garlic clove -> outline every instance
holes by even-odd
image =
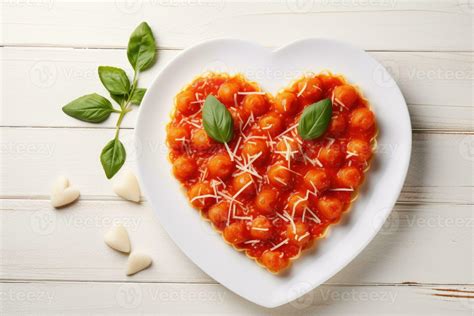
[[[52,192],[60,192],[67,188],[69,185],[69,180],[64,176],[59,176],[55,181],[55,182],[52,187]]]
[[[141,194],[139,184],[137,178],[131,170],[125,170],[122,174],[118,175],[118,177],[113,180],[113,191],[119,196],[127,200],[138,202],[140,201],[140,196]]]
[[[134,253],[131,253],[128,259],[127,266],[127,270],[126,272],[127,276],[133,275],[134,274],[147,268],[151,265],[152,261],[151,257],[147,255],[146,254],[133,252]]]
[[[75,201],[81,195],[78,189],[69,186],[69,180],[63,176],[59,176],[55,182],[52,188],[51,197],[51,203],[53,207],[58,208],[69,204]]]
[[[120,224],[111,228],[104,236],[104,240],[107,245],[113,249],[125,253],[129,253],[131,249],[130,241],[127,231],[123,225]]]

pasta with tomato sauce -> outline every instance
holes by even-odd
[[[259,86],[240,75],[232,76],[226,74],[212,73],[197,78],[177,95],[171,121],[167,126],[167,140],[173,173],[186,191],[191,204],[202,213],[222,235],[225,241],[255,260],[271,272],[277,273],[287,268],[290,264],[303,250],[311,247],[317,239],[323,237],[326,230],[331,224],[337,223],[355,198],[371,160],[377,132],[375,117],[367,101],[356,87],[347,83],[343,77],[325,73],[302,77],[274,97],[262,91]],[[202,108],[208,94],[214,96],[230,111],[234,124],[233,138],[226,144],[219,143],[207,135],[202,122]],[[332,100],[332,115],[328,128],[322,136],[311,140],[302,140],[297,131],[298,121],[304,108],[325,98]]]

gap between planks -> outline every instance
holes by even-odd
[[[194,285],[221,285],[217,282],[208,282],[198,281],[194,282],[176,281],[172,282],[166,281],[154,281],[132,280],[124,281],[102,280],[90,281],[92,280],[65,280],[43,279],[7,279],[1,278],[0,283],[24,283],[28,284],[33,283],[87,283],[124,284],[130,283],[145,284],[180,284],[187,285],[185,284]],[[328,285],[326,286],[345,287],[349,286],[366,287],[388,287],[386,286],[395,287],[438,287],[442,286],[451,287],[467,287],[474,286],[474,283],[423,283],[406,281],[408,282],[394,283],[385,283],[381,282],[373,283],[368,282],[364,283],[324,283],[319,286]],[[463,291],[465,292],[474,294],[474,291]]]
[[[69,45],[47,44],[35,44],[27,43],[29,44],[16,43],[5,43],[0,45],[0,48],[17,48],[40,49],[49,49],[53,48],[62,49],[89,50],[121,50],[125,51],[127,48],[127,46],[89,46],[83,45],[75,46]],[[367,49],[363,51],[370,53],[392,53],[390,52],[399,53],[473,53],[474,49],[472,50],[419,50],[421,49],[413,50],[401,49],[399,50]],[[183,51],[195,45],[191,45],[187,47],[160,47],[155,50],[157,51]],[[278,47],[274,46],[270,46],[262,45],[262,47],[269,49],[277,49]]]

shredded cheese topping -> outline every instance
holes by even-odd
[[[299,124],[297,123],[293,125],[288,128],[288,129],[281,133],[276,137],[277,139],[286,134],[294,129],[296,129],[297,128]]]
[[[321,221],[317,215],[312,211],[311,210],[310,208],[306,208],[306,211],[311,214],[312,218],[311,216],[310,219],[319,224],[320,222],[321,224]]]
[[[260,242],[260,240],[248,240],[243,243],[245,244],[252,244],[252,245],[256,244]]]
[[[274,246],[269,250],[272,251],[273,251],[288,243],[289,239],[290,238],[287,238],[278,244]]]
[[[234,99],[234,104],[236,108],[238,107],[237,96],[238,95],[234,93],[233,97]]]
[[[294,218],[296,211],[297,206],[302,202],[303,202],[307,200],[307,198],[301,198],[293,205],[292,212],[292,217]]]
[[[219,196],[210,194],[207,194],[203,195],[195,196],[195,197],[191,199],[191,203],[192,202],[199,199],[210,198],[219,199]]]
[[[253,180],[250,181],[243,186],[232,198],[234,199],[240,195],[246,188],[253,184]]]
[[[260,231],[269,231],[269,228],[265,228],[255,227],[250,228],[253,230]]]
[[[238,93],[237,91],[237,94],[242,95],[265,95],[266,93],[262,91],[255,91],[243,92],[239,91]]]
[[[355,190],[352,188],[333,188],[329,190],[331,191],[335,191],[346,192],[351,192]]]
[[[347,151],[346,159],[350,158],[354,156],[359,156],[358,154],[353,152]]]
[[[308,236],[309,236],[309,234],[311,233],[307,232],[301,236],[298,237],[297,240],[299,242]]]
[[[303,94],[307,87],[307,80],[304,85],[300,91],[298,92],[297,97],[299,97]]]

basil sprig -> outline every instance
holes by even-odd
[[[105,121],[109,117],[112,112],[121,112],[113,108],[113,107],[109,100],[95,93],[87,95],[78,98],[72,101],[66,105],[62,108],[63,112],[72,117],[82,121],[93,123],[99,123]]]
[[[230,112],[228,110],[217,98],[212,95],[208,95],[205,101],[202,111],[202,116],[203,126],[207,134],[213,139],[221,143],[225,143],[229,142],[232,138],[233,134],[233,119]]]
[[[146,92],[146,88],[138,88],[138,79],[140,72],[150,68],[156,62],[156,46],[154,37],[150,28],[146,22],[142,22],[133,32],[128,43],[127,54],[128,59],[134,71],[134,75],[131,82],[124,69],[108,66],[99,66],[98,71],[100,80],[109,93],[111,98],[119,105],[120,109],[114,108],[109,100],[95,93],[86,95],[78,98],[67,104],[62,109],[67,115],[86,122],[95,123],[99,123],[104,121],[113,113],[119,113],[116,125],[115,137],[106,144],[101,153],[100,158],[101,163],[107,178],[113,177],[120,169],[123,165],[126,159],[126,152],[125,148],[119,139],[120,126],[125,115],[133,109],[132,105],[140,105],[141,102]]]
[[[118,138],[114,138],[113,140],[109,141],[103,149],[101,153],[100,159],[107,178],[111,178],[115,173],[119,171],[126,159],[126,151],[123,145]]]
[[[131,96],[130,102],[133,104],[138,105],[140,105],[143,98],[146,92],[146,89],[144,88],[137,88],[133,93]]]
[[[306,140],[314,139],[320,137],[327,129],[329,125],[331,119],[332,113],[332,104],[330,99],[325,99],[310,105],[305,108],[299,121],[298,127],[297,127],[299,135]]]
[[[155,58],[155,41],[151,30],[147,23],[142,22],[135,30],[132,34],[129,40],[127,51],[128,60],[133,67],[136,72],[145,70],[149,68],[154,64]]]
[[[115,67],[105,66],[99,66],[98,69],[99,78],[104,86],[111,94],[118,95],[126,95],[130,90],[130,81],[124,70]]]

